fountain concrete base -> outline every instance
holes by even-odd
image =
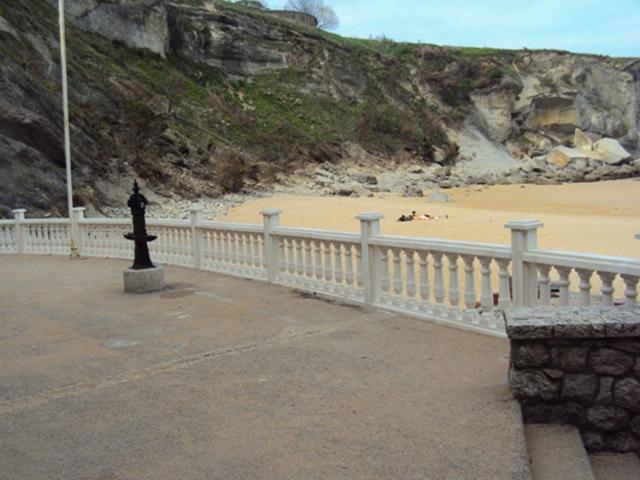
[[[123,271],[124,287],[124,291],[128,293],[146,293],[159,291],[165,288],[164,268],[160,267],[153,267],[155,268],[141,270],[127,269]]]

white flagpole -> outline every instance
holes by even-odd
[[[63,107],[64,129],[64,141],[66,172],[67,198],[68,214],[70,225],[70,248],[72,256],[78,256],[78,252],[76,246],[76,231],[75,222],[73,218],[73,193],[71,163],[68,97],[67,72],[65,23],[65,9],[64,0],[58,0],[59,12],[60,61],[60,65],[62,78],[62,93]]]

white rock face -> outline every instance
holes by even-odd
[[[570,139],[576,128],[604,137],[611,137],[633,146],[637,145],[639,137],[640,107],[638,85],[630,68],[625,69],[620,60],[606,59],[601,57],[570,55],[559,52],[532,52],[525,59],[520,73],[523,89],[516,100],[514,115],[522,116],[527,127],[533,130],[542,130],[559,138]]]
[[[93,0],[73,0],[66,3],[66,16],[81,29],[102,35],[109,39],[121,41],[131,47],[147,49],[164,57],[168,48],[169,38],[167,19],[167,13],[165,0],[112,0],[108,2]],[[57,0],[49,0],[49,2],[57,6]]]
[[[593,142],[591,138],[585,133],[581,129],[576,129],[574,136],[574,144],[575,148],[578,148],[587,151],[593,151]]]
[[[593,146],[594,150],[602,159],[606,164],[615,165],[622,163],[622,162],[631,158],[631,154],[616,140],[609,138],[604,138],[595,142]]]
[[[512,112],[515,95],[511,92],[495,91],[488,94],[476,95],[471,96],[477,111],[478,120],[477,122],[487,134],[490,139],[499,142],[503,142],[508,139],[512,131]]]
[[[465,176],[480,176],[488,174],[503,173],[519,166],[520,162],[510,156],[503,146],[491,141],[483,135],[481,131],[476,127],[468,124],[459,134],[457,138],[457,142],[460,148],[460,158],[469,160],[460,162],[455,166],[455,172]]]

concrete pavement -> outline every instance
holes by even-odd
[[[399,316],[304,297],[287,288],[176,267],[167,267],[166,275],[170,288],[156,294],[132,295],[122,293],[121,271],[129,262],[99,259],[77,260],[47,256],[0,256],[0,479],[111,479],[522,479],[530,477],[518,405],[510,398],[506,381],[508,345],[505,340],[486,337]]]

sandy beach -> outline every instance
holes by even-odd
[[[358,232],[359,226],[355,216],[363,212],[381,212],[385,216],[381,228],[383,233],[408,236],[429,237],[469,241],[506,244],[510,242],[509,231],[503,227],[509,220],[538,219],[545,224],[539,232],[539,247],[544,248],[640,258],[640,242],[633,237],[640,229],[640,178],[605,182],[546,186],[536,185],[475,186],[445,191],[455,201],[451,203],[427,203],[426,198],[412,198],[383,194],[370,198],[279,196],[255,200],[234,208],[221,220],[251,223],[261,223],[260,210],[266,208],[282,208],[282,225]],[[447,220],[400,223],[396,221],[399,215],[413,211],[442,217],[448,215]]]

